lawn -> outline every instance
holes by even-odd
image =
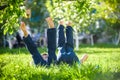
[[[79,58],[85,53],[87,53],[89,56],[88,60],[83,64],[79,65],[81,66],[76,65],[70,66],[66,64],[56,65],[52,65],[49,67],[42,66],[38,66],[30,65],[30,61],[32,61],[31,55],[30,55],[26,49],[27,48],[23,48],[13,49],[11,50],[7,48],[0,48],[0,80],[120,80],[120,46],[110,45],[97,45],[93,46],[85,45],[81,45],[79,50],[75,50],[76,54],[80,57]],[[46,51],[46,48],[39,48],[39,51],[42,52]]]

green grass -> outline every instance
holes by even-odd
[[[70,66],[66,64],[62,64],[58,66],[52,65],[51,66],[51,67],[38,66],[38,67],[29,64],[32,60],[31,56],[28,51],[24,48],[15,49],[9,50],[11,49],[0,48],[0,80],[120,80],[120,46],[108,45],[94,45],[96,46],[81,45],[79,50],[75,50],[76,54],[80,57],[79,58],[85,53],[87,53],[89,56],[88,60],[83,64],[79,66],[77,65]],[[46,48],[42,48],[41,50],[39,47],[39,51],[42,52],[46,51]]]

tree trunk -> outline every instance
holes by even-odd
[[[9,49],[12,49],[13,45],[12,47],[11,39],[12,38],[8,37]]]
[[[75,38],[76,50],[79,50],[79,43],[78,32],[76,30]]]
[[[3,47],[6,47],[6,40],[4,35],[3,37],[3,41],[2,39]]]
[[[93,34],[91,34],[90,36],[91,42],[92,47],[94,44]]]
[[[115,41],[115,45],[118,45],[120,40],[120,30],[118,33],[118,37],[116,43]]]
[[[44,45],[45,46],[47,46],[47,29],[44,29],[45,33]]]

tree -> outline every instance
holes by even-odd
[[[24,10],[20,9],[21,6],[23,6],[23,0],[1,0],[0,7],[0,15],[1,13],[0,18],[0,24],[3,26],[0,26],[0,29],[4,29],[3,32],[5,35],[8,31],[11,35],[12,34],[14,29],[15,31],[19,25],[18,22],[19,24],[19,18],[22,14],[23,15]]]
[[[23,5],[23,0],[0,0],[0,43],[3,45],[5,37],[4,35],[6,35],[6,33],[10,33],[11,34],[16,30],[18,29],[19,23],[19,18],[22,14],[23,16],[24,10],[21,9],[21,8],[24,4]]]
[[[89,32],[91,31],[86,28],[92,23],[95,23],[95,20],[96,18],[94,14],[96,13],[96,9],[91,5],[93,5],[96,3],[92,1],[94,0],[82,0],[70,1],[66,1],[62,0],[64,1],[60,0],[62,1],[58,0],[60,1],[53,0],[53,6],[50,7],[48,6],[49,11],[53,11],[51,13],[51,17],[52,15],[55,19],[57,23],[57,20],[64,18],[66,20],[71,20],[74,24],[73,23],[76,34],[76,44],[78,49],[79,45],[77,45],[78,43],[77,44],[78,40],[78,32],[81,31],[81,32],[83,31],[87,33],[91,33]],[[91,39],[92,41],[92,38]]]
[[[30,15],[32,15],[28,18],[24,20],[28,22],[26,23],[30,25],[30,27],[31,27],[34,28],[32,27],[38,28],[39,31],[43,32],[43,31],[46,27],[47,26],[45,20],[46,17],[49,16],[49,12],[48,12],[45,4],[46,2],[46,0],[26,0],[25,5],[26,9],[31,10],[31,11]]]
[[[95,24],[92,28],[92,30],[90,30],[87,28],[91,26],[89,25],[96,23],[97,20],[102,19],[106,21],[110,24],[117,23],[115,22],[119,20],[120,7],[119,9],[120,4],[119,3],[120,1],[118,0],[108,0],[110,1],[106,0],[107,1],[103,0],[80,0],[70,1],[58,0],[59,1],[55,0],[51,1],[53,2],[53,6],[48,6],[48,10],[51,11],[51,16],[55,17],[56,22],[58,19],[65,18],[67,20],[71,20],[74,24],[74,30],[75,28],[77,32],[80,31],[85,31],[86,33],[90,33],[91,35],[92,31],[96,31],[97,33],[97,30],[95,26],[94,28]]]
[[[104,11],[106,11],[104,12],[108,14],[104,14],[103,18],[106,20],[107,24],[109,24],[108,29],[107,27],[107,31],[109,29],[113,29],[111,30],[115,33],[110,34],[115,36],[114,38],[113,36],[114,42],[115,43],[113,44],[118,45],[120,41],[120,25],[119,27],[120,23],[120,0],[111,0],[103,2],[105,3],[107,7],[106,8]],[[105,6],[105,5],[104,4],[104,6]]]
[[[3,35],[2,33],[4,33],[4,35],[7,33],[13,34],[12,33],[18,30],[19,26],[19,22],[22,20],[27,21],[25,22],[31,26],[31,27],[35,26],[33,27],[43,26],[40,24],[43,24],[45,20],[44,19],[46,15],[50,15],[49,14],[45,6],[45,4],[46,0],[1,0],[0,5],[0,28],[2,32],[0,32],[1,36],[0,37],[4,36]],[[27,18],[26,13],[25,14],[26,9],[31,9],[32,11],[32,13],[31,18]],[[34,23],[33,18],[37,18],[39,20],[35,22]],[[45,28],[39,27],[39,30],[41,30]],[[34,13],[35,11],[35,15]]]

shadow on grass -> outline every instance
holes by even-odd
[[[113,78],[115,80],[120,80],[120,72],[115,72]]]
[[[99,52],[109,53],[113,51],[115,50],[109,50],[112,48],[113,49],[120,48],[120,43],[118,46],[111,44],[96,44],[93,46],[92,46],[89,44],[80,44],[79,49],[80,50],[75,50],[75,52],[80,53],[91,53],[89,54],[94,53],[101,53]],[[20,54],[24,53],[25,54],[29,54],[29,50],[28,52],[27,48],[23,47],[24,48],[14,48],[12,49],[0,47],[0,54],[7,54],[5,53],[10,54]],[[47,48],[46,47],[40,48],[42,47],[38,47],[38,49],[40,53],[47,52]],[[120,52],[120,50],[119,52],[117,49],[116,53],[118,51],[118,54]],[[105,50],[100,50],[102,49],[107,49]],[[98,47],[100,49],[97,49]],[[96,49],[94,49],[95,47]]]
[[[30,54],[28,50],[26,50],[28,49],[24,47],[22,48],[12,48],[14,49],[5,48],[1,47],[0,50],[0,54]],[[40,53],[47,52],[47,48],[43,47],[45,48],[38,48],[38,49]]]
[[[120,49],[119,51],[120,45],[117,46],[112,44],[96,44],[93,46],[86,44],[80,44],[79,49],[80,50],[76,50],[75,48],[75,52],[79,53],[77,54],[85,53],[89,54],[102,53],[110,53],[115,52],[116,53],[120,53]]]
[[[87,49],[84,49],[80,50],[76,50],[74,51],[78,54],[96,54],[103,53],[101,54],[106,53],[112,53],[112,52],[116,53],[120,53],[120,50],[113,50],[115,49],[109,50],[110,49],[104,50],[105,49],[101,50],[97,50]]]
[[[90,48],[120,48],[120,43],[119,45],[109,44],[105,44],[101,43],[103,44],[96,44],[92,46],[93,45],[87,44],[80,44],[80,46],[78,47],[83,48],[87,47]]]

